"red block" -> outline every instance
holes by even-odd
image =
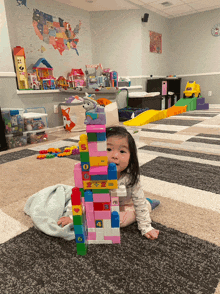
[[[90,182],[91,178],[90,173],[88,172],[82,172],[82,180],[84,181],[89,180]]]
[[[75,187],[72,189],[71,199],[72,201],[72,205],[80,205],[81,203],[81,193],[79,188]]]
[[[110,211],[110,202],[95,202],[93,203],[94,205],[94,211]]]

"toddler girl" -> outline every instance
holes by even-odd
[[[129,225],[136,221],[137,221],[139,230],[141,231],[141,234],[148,238],[153,240],[158,238],[159,230],[154,229],[151,225],[150,211],[160,204],[159,201],[146,198],[140,184],[140,171],[137,154],[137,148],[134,139],[128,131],[123,127],[111,127],[106,129],[107,143],[107,149],[108,163],[115,163],[117,167],[118,186],[125,185],[127,193],[127,197],[119,197],[120,213],[120,227],[124,227]],[[71,217],[61,217],[58,222],[58,225],[64,226],[72,222]]]

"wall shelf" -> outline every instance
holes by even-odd
[[[59,89],[54,89],[56,90],[17,90],[17,94],[19,95],[30,94],[39,94],[54,93],[58,93],[60,92]]]
[[[111,88],[106,88],[102,89],[99,91],[95,91],[94,89],[82,88],[82,90],[67,89],[67,90],[62,89],[48,90],[17,90],[17,94],[19,95],[32,94],[39,94],[58,93],[73,93],[78,94],[82,93],[95,94],[114,94],[118,93],[119,90],[124,89],[132,90],[133,89],[140,89],[144,88],[140,85],[136,86],[125,87]]]

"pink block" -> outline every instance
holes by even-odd
[[[94,209],[93,202],[85,202],[86,211],[89,212],[94,212]]]
[[[88,240],[96,240],[96,232],[88,232]]]
[[[76,165],[75,163],[74,171],[74,175],[75,187],[82,188],[83,188],[82,174],[81,163],[77,163]]]
[[[91,150],[95,151],[99,151],[97,149],[97,142],[88,142],[89,151],[93,151]]]
[[[106,126],[104,125],[86,125],[86,132],[89,133],[101,133],[106,132]]]
[[[95,228],[96,226],[95,225],[95,221],[94,214],[90,212],[87,214],[86,213],[87,227],[90,228]]]
[[[107,151],[96,151],[92,150],[90,151],[89,149],[89,156],[97,157],[102,156],[107,156]]]
[[[99,166],[95,167],[97,166],[93,166],[91,167],[90,168],[90,175],[107,175],[108,173],[108,166]]]
[[[93,201],[96,202],[110,202],[110,195],[108,194],[93,194]]]
[[[112,240],[113,245],[114,244],[119,243],[121,243],[120,236],[104,236],[104,240]]]
[[[95,220],[106,219],[111,219],[111,211],[96,211],[94,212],[95,218]]]

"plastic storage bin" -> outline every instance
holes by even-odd
[[[9,149],[15,148],[17,147],[21,147],[27,145],[27,134],[23,133],[19,134],[21,135],[11,134],[6,135],[6,141]]]
[[[20,134],[23,132],[24,128],[24,124],[23,117],[24,109],[20,108],[3,108],[1,109],[2,113],[2,117],[5,125],[6,133],[7,134]]]
[[[24,120],[24,131],[36,131],[46,129],[48,128],[47,122],[47,118],[48,114],[44,113],[40,113],[28,112],[23,114]]]
[[[23,133],[26,134],[27,138],[27,143],[30,144],[34,144],[43,142],[48,140],[48,135],[47,130],[43,130],[45,131],[33,131]]]

